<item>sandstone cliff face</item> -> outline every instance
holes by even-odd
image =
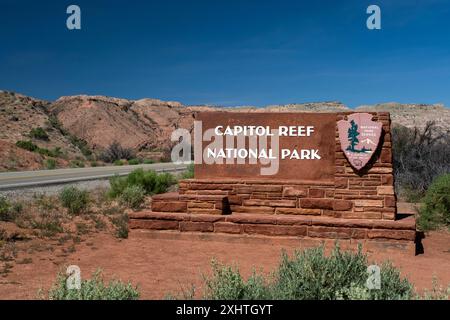
[[[450,109],[441,104],[435,104],[431,105],[423,104],[410,104],[388,103],[378,104],[371,106],[361,106],[355,109],[358,111],[386,111],[390,112],[392,122],[398,124],[411,128],[416,127],[423,128],[428,121],[434,121],[437,126],[445,130],[450,129]]]
[[[77,145],[72,144],[74,137],[85,140],[88,146],[97,154],[116,141],[124,147],[131,148],[141,154],[151,151],[169,149],[171,145],[170,136],[174,129],[181,128],[192,130],[195,113],[203,111],[268,112],[337,112],[353,110],[338,101],[267,106],[262,108],[248,106],[238,107],[186,106],[178,102],[164,101],[153,99],[130,100],[101,96],[89,96],[83,95],[62,97],[52,103],[9,92],[0,91],[0,145],[2,150],[0,154],[0,170],[23,169],[40,169],[47,157],[15,147],[15,143],[20,140],[31,140],[40,147],[49,149],[59,147],[64,153],[65,160],[78,159],[86,159]],[[409,127],[423,127],[427,121],[434,121],[444,129],[450,129],[450,109],[440,105],[386,103],[372,106],[363,106],[356,108],[356,111],[389,111],[393,122]],[[49,135],[49,141],[36,140],[29,137],[30,128],[43,127]],[[62,128],[55,127],[53,119],[59,119]],[[57,160],[62,167],[69,162]]]
[[[60,131],[51,124],[48,111],[50,103],[45,101],[32,98],[11,92],[4,91],[0,91],[0,170],[8,170],[37,169],[41,167],[44,157],[38,154],[21,149],[16,146],[17,141],[30,141],[41,148],[49,149],[60,148],[67,159],[84,158],[79,149],[70,142],[68,137],[63,135]],[[30,130],[39,127],[44,128],[48,136],[48,140],[35,139],[30,136]]]

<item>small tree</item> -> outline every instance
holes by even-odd
[[[355,147],[359,142],[359,141],[358,137],[360,133],[358,131],[358,125],[353,121],[355,120],[351,120],[350,125],[351,123],[351,127],[348,130],[348,139],[350,142],[350,146],[346,149],[349,150],[353,152],[356,152]]]

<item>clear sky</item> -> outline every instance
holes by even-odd
[[[181,101],[186,104],[249,105],[285,104],[318,101],[338,100],[352,107],[360,105],[394,101],[405,103],[443,103],[450,107],[450,1],[427,0],[353,1],[296,1],[232,0],[96,1],[72,0],[36,1],[0,0],[0,89],[9,90],[52,101],[62,95],[95,94],[134,99],[147,97]],[[75,3],[81,7],[81,30],[70,31],[66,27],[66,7]],[[381,7],[381,30],[367,30],[367,8],[371,3]]]

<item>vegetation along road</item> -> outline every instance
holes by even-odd
[[[102,179],[117,175],[125,175],[138,168],[142,168],[146,170],[154,170],[157,172],[177,172],[187,170],[187,164],[163,163],[155,163],[153,164],[130,165],[118,166],[96,167],[47,170],[12,172],[8,172],[0,173],[0,190],[12,189],[33,186],[56,184],[80,181]]]

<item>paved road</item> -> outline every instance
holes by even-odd
[[[123,166],[93,167],[85,168],[77,168],[33,171],[9,172],[0,173],[0,190],[20,188],[33,186],[57,184],[79,181],[83,181],[101,179],[107,178],[116,175],[125,175],[138,168],[151,169],[160,172],[177,172],[187,170],[187,164],[161,163],[156,163],[154,164],[131,165]]]

